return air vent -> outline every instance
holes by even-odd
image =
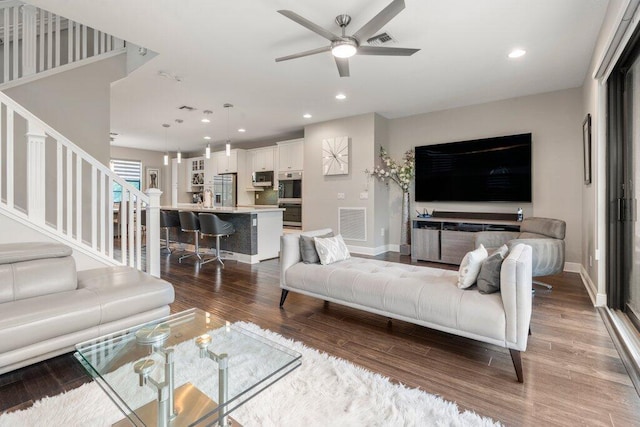
[[[370,45],[375,46],[379,46],[387,44],[393,44],[397,43],[397,40],[392,37],[389,33],[385,32],[384,32],[368,39],[367,42]]]
[[[344,239],[363,241],[367,241],[366,230],[366,208],[343,208],[339,208],[339,222],[338,226],[339,232]]]
[[[177,108],[180,110],[191,112],[197,110],[195,109],[197,108],[186,105],[184,105]]]

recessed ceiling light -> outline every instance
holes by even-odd
[[[342,93],[339,93],[334,97],[338,100],[342,100],[346,99],[346,95]]]
[[[238,131],[239,132],[243,133],[246,132],[246,129],[242,128],[239,128]]]
[[[526,53],[526,51],[522,49],[513,49],[508,55],[509,58],[518,58],[524,56]]]
[[[206,118],[204,118],[200,120],[202,121],[200,122],[206,123],[210,123],[210,120]]]
[[[209,136],[205,136],[204,139],[207,140],[211,140],[211,137]]]
[[[312,117],[312,115],[308,113],[307,113],[303,115],[304,118],[308,118],[307,119]]]

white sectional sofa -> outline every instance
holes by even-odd
[[[126,266],[108,267],[77,272],[71,249],[66,245],[50,243],[0,244],[0,374],[74,350],[75,344],[166,316],[170,311],[169,305],[174,301],[174,289],[170,283]]]
[[[280,305],[281,309],[289,291],[340,304],[503,347],[509,349],[519,382],[523,382],[523,376],[520,352],[526,350],[532,306],[532,252],[530,247],[522,244],[513,247],[503,263],[500,272],[500,292],[482,295],[475,287],[460,290],[457,285],[458,272],[448,270],[354,257],[328,265],[302,263],[299,234],[286,234],[281,237],[280,265],[281,269],[280,284],[282,291]],[[332,230],[325,229],[302,234],[310,236],[321,236]]]

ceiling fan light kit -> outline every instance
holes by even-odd
[[[348,59],[354,55],[393,56],[410,56],[420,50],[404,48],[375,46],[361,46],[361,40],[367,41],[378,31],[405,8],[404,0],[393,0],[391,3],[370,20],[351,36],[345,34],[346,28],[351,21],[351,17],[346,14],[338,15],[335,19],[336,24],[341,28],[342,34],[338,35],[289,10],[278,10],[279,13],[330,41],[329,46],[314,49],[283,57],[276,58],[276,62],[304,57],[330,51],[334,57],[340,77],[346,77],[350,76]]]

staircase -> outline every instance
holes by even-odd
[[[145,193],[138,190],[1,91],[0,93],[0,214],[12,219],[107,265],[128,265],[156,276],[160,275],[159,208],[161,191],[151,188]],[[99,60],[124,52],[124,42],[114,37],[43,10],[17,1],[0,1],[0,89],[26,83],[34,79],[93,61]],[[118,209],[113,205],[113,184],[122,185],[122,201]],[[142,227],[142,214],[146,220],[146,234]],[[116,245],[113,235],[119,235]]]
[[[126,47],[124,41],[105,33],[20,1],[0,1],[0,83],[4,89],[8,84],[22,80],[19,84],[23,84],[25,80],[40,73],[46,73],[58,68],[105,57],[105,55],[122,53]]]

